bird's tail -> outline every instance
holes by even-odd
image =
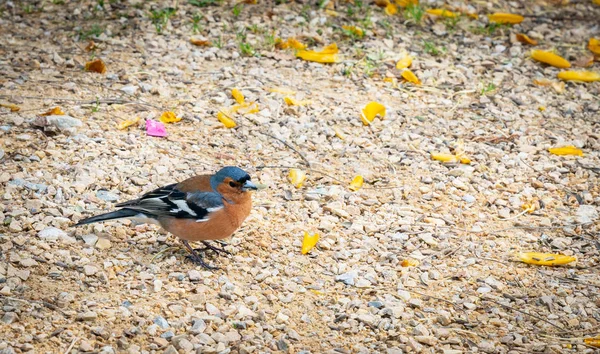
[[[140,214],[140,211],[125,208],[120,210],[104,214],[99,215],[92,217],[80,220],[75,226],[83,225],[97,222],[102,221],[117,219],[131,217],[133,217]]]

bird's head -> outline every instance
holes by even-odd
[[[250,191],[257,190],[257,186],[251,181],[249,174],[237,167],[228,166],[223,168],[213,175],[210,180],[210,183],[213,190],[219,193],[227,198],[242,194]]]

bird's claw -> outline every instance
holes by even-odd
[[[202,252],[207,250],[211,250],[218,254],[222,254],[231,255],[231,252],[228,251],[223,248],[216,247],[212,245],[206,241],[202,241],[202,243],[206,246],[203,248],[197,248],[193,250],[195,251]],[[218,241],[216,242],[218,242],[222,245],[224,244]]]
[[[196,252],[195,253],[195,249],[194,252],[189,254],[186,258],[190,259],[192,262],[201,266],[206,269],[211,270],[217,270],[221,268],[214,266],[210,265],[204,261],[201,255]]]

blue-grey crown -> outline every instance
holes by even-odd
[[[237,167],[232,166],[228,166],[221,169],[212,177],[210,182],[213,189],[215,192],[217,186],[222,183],[225,178],[228,177],[242,184],[249,180],[250,180],[250,176],[243,170]]]

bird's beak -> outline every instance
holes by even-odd
[[[248,180],[242,185],[242,191],[255,190],[259,189],[258,188],[252,181]]]

